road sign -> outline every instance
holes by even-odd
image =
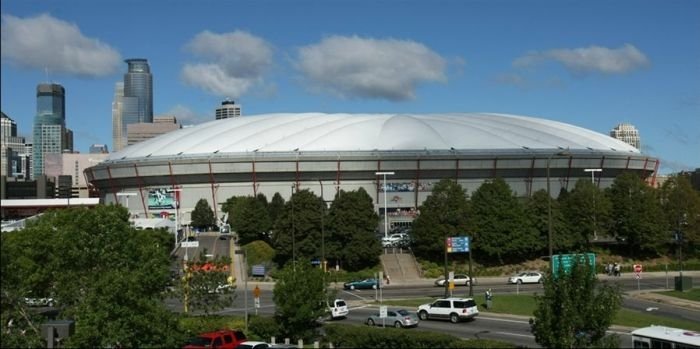
[[[380,318],[386,318],[387,316],[387,306],[380,306],[380,310],[379,315]]]
[[[636,264],[632,267],[634,268],[634,272],[638,274],[642,272],[643,268],[641,264]]]
[[[553,274],[556,276],[559,269],[562,269],[565,273],[569,273],[574,261],[577,257],[579,262],[586,262],[591,268],[592,273],[595,274],[595,269],[596,259],[594,253],[584,253],[582,254],[570,254],[556,255],[552,256],[552,268],[555,273]]]
[[[181,242],[181,248],[186,248],[190,247],[195,248],[199,247],[199,241],[185,241]]]
[[[453,290],[455,286],[454,285],[454,272],[450,271],[452,272],[449,272],[448,283],[448,289]]]
[[[256,309],[260,308],[260,299],[261,298],[257,297],[255,298],[254,299],[254,305]]]
[[[470,252],[470,237],[449,237],[446,239],[446,243],[447,253],[451,253]]]

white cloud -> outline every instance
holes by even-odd
[[[238,98],[256,84],[263,84],[263,75],[272,64],[272,46],[262,39],[248,33],[240,31],[220,34],[205,31],[196,35],[185,47],[188,51],[207,62],[187,64],[182,68],[182,77],[185,82],[193,86],[199,87],[213,94],[225,97]]]
[[[87,77],[95,77],[106,76],[116,72],[121,62],[120,54],[114,49],[98,40],[84,36],[76,25],[55,18],[47,14],[43,14],[35,17],[20,18],[9,15],[2,15],[2,22],[0,32],[2,51],[2,60],[7,59],[20,66],[27,68],[41,69],[48,68],[51,72],[68,74]]]
[[[445,82],[446,60],[422,44],[412,41],[388,39],[382,40],[356,37],[331,36],[316,44],[299,48],[296,66],[312,87],[320,91],[333,93],[345,97],[376,98],[398,101],[414,98],[416,89],[422,82]]]
[[[513,66],[522,68],[533,66],[551,60],[561,63],[568,69],[575,73],[591,73],[614,74],[622,74],[648,66],[650,62],[644,54],[634,46],[629,44],[626,44],[619,48],[613,49],[597,46],[592,46],[584,48],[566,49],[553,49],[545,51],[536,51],[530,52],[525,55],[514,60]]]

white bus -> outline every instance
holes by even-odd
[[[667,349],[679,348],[684,349],[700,349],[700,332],[669,327],[652,325],[652,326],[637,329],[631,332],[632,340],[632,347],[642,349],[658,348]]]

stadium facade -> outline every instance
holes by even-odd
[[[269,114],[217,120],[172,132],[126,148],[110,155],[106,161],[85,170],[86,178],[99,193],[102,202],[128,205],[131,212],[142,217],[175,213],[175,201],[179,202],[180,220],[185,223],[198,200],[206,199],[219,217],[221,204],[229,197],[265,194],[269,200],[277,191],[287,200],[294,190],[309,189],[330,202],[339,190],[355,190],[362,187],[372,196],[379,213],[384,209],[383,177],[376,172],[395,172],[387,178],[387,208],[391,222],[406,222],[412,220],[417,208],[430,194],[433,185],[443,178],[456,179],[470,194],[485,181],[498,177],[503,178],[518,196],[529,196],[536,191],[547,188],[548,177],[553,197],[563,188],[571,189],[578,179],[592,177],[585,169],[603,169],[595,174],[595,183],[602,188],[608,187],[618,174],[631,170],[653,183],[659,164],[658,159],[640,153],[638,149],[606,135],[572,125],[544,119],[513,115],[480,113],[408,114],[338,114],[304,113],[300,114]]]

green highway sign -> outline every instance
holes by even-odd
[[[592,271],[595,275],[595,271],[596,259],[594,253],[584,253],[580,254],[572,254],[552,255],[552,263],[553,275],[557,274],[559,269],[561,269],[566,273],[570,272],[574,261],[578,260],[579,263],[587,263],[592,269]]]

